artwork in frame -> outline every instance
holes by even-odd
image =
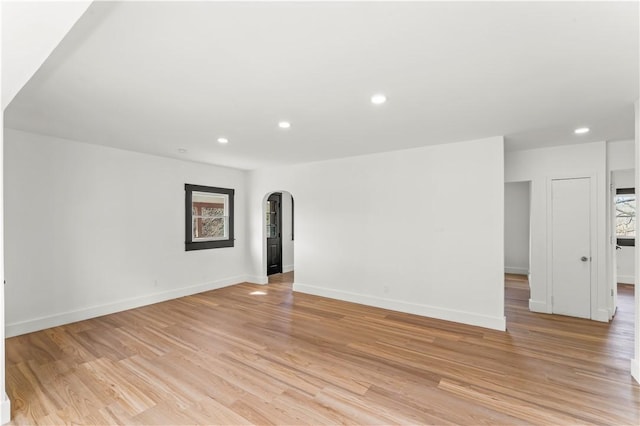
[[[185,184],[185,251],[229,247],[234,247],[234,189]]]

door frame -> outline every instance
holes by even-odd
[[[618,273],[617,269],[618,265],[617,256],[618,256],[617,243],[617,231],[616,227],[617,221],[616,200],[617,190],[614,170],[609,170],[609,185],[607,194],[608,196],[609,222],[608,230],[610,234],[610,249],[608,254],[611,258],[610,262],[611,274],[607,276],[611,281],[611,292],[612,296],[609,302],[609,312],[610,320],[614,317],[617,309],[617,289]]]
[[[590,255],[591,259],[590,280],[590,319],[597,319],[598,303],[598,266],[600,253],[598,251],[598,194],[597,175],[589,172],[587,173],[578,173],[547,176],[546,182],[547,212],[547,233],[546,237],[547,243],[547,288],[546,301],[549,313],[553,313],[553,305],[552,301],[553,289],[553,270],[552,266],[553,262],[553,210],[552,185],[554,180],[562,180],[590,178],[590,190]]]

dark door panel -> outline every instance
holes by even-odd
[[[267,275],[270,275],[282,272],[282,255],[281,232],[282,221],[281,220],[281,193],[274,193],[269,196],[267,203],[266,230],[267,232]]]

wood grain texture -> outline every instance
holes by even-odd
[[[12,401],[12,424],[165,424],[169,425],[203,424],[468,424],[640,424],[640,388],[629,375],[633,330],[633,286],[619,285],[619,312],[610,324],[566,317],[531,313],[527,307],[529,292],[525,277],[506,275],[506,300],[507,332],[500,332],[291,292],[292,273],[273,275],[269,286],[242,284],[8,339],[6,343],[7,369],[7,391]]]

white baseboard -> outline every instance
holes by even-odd
[[[246,277],[246,281],[253,284],[258,284],[263,285],[268,284],[268,276],[264,275],[266,276],[248,276]]]
[[[284,265],[283,268],[283,273],[292,272],[294,269],[294,265]]]
[[[551,313],[551,311],[548,306],[546,302],[542,301],[537,301],[530,299],[529,300],[529,310],[533,312],[546,313]]]
[[[54,327],[101,316],[186,296],[217,289],[248,281],[248,276],[238,276],[206,283],[165,291],[105,304],[56,314],[13,323],[6,323],[5,334],[6,338]]]
[[[0,424],[3,425],[10,422],[11,418],[11,408],[10,401],[8,397],[5,392],[4,398],[1,400],[0,406]]]
[[[293,283],[293,291],[341,300],[396,311],[408,313],[455,322],[503,331],[506,329],[506,320],[504,316],[498,317],[494,317],[420,304],[398,300],[386,299],[339,290],[298,283]]]
[[[617,277],[617,281],[618,283],[629,284],[635,285],[635,277],[631,275],[618,275]]]
[[[529,272],[528,268],[514,267],[504,266],[504,271],[505,273],[523,275],[527,275],[530,273]]]
[[[630,367],[632,377],[634,378],[636,382],[640,383],[640,358],[636,359],[632,359],[631,362],[631,369]]]
[[[610,318],[609,311],[608,309],[598,309],[592,316],[592,320],[603,322],[609,322]]]
[[[529,298],[529,310],[533,312],[551,314],[553,313],[550,305],[543,301],[536,301]],[[608,309],[599,309],[592,315],[591,320],[603,322],[608,322],[610,318]]]

